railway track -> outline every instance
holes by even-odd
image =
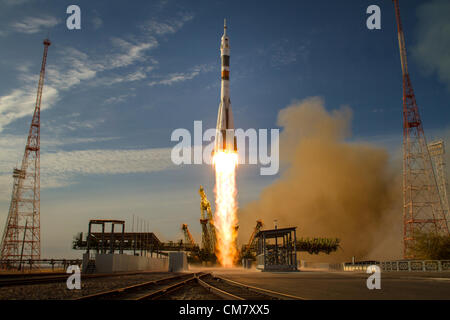
[[[244,284],[221,277],[208,274],[198,280],[199,284],[209,291],[224,299],[231,300],[305,300],[304,298],[273,291]]]
[[[77,298],[76,300],[138,300],[153,299],[171,292],[178,288],[196,280],[198,276],[202,276],[202,273],[190,273],[188,274],[177,275],[155,280],[148,281],[141,283],[129,286],[97,293]]]
[[[18,279],[31,278],[35,278],[49,276],[55,276],[64,275],[67,273],[63,272],[43,272],[41,273],[9,273],[11,274],[5,273],[0,273],[0,280],[7,280]]]
[[[302,300],[302,298],[246,285],[226,279],[220,277],[216,277],[209,273],[192,273],[188,274],[178,275],[141,283],[130,286],[102,292],[96,293],[78,298],[75,300],[152,300],[161,299],[170,300],[172,296],[189,286],[200,286],[205,289],[205,293],[212,294],[218,299],[235,300]]]
[[[6,276],[0,278],[0,287],[15,286],[27,285],[42,284],[52,283],[59,282],[66,282],[70,274],[64,273],[59,274],[47,275],[40,275],[24,276],[20,277],[18,276],[10,278]],[[149,272],[141,271],[139,272],[124,272],[108,274],[81,274],[81,279],[92,279],[123,276],[131,275],[150,274],[156,272]]]

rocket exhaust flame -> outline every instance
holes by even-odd
[[[235,180],[235,174],[238,161],[238,155],[236,152],[222,151],[214,153],[213,162],[215,168],[216,178],[215,194],[216,196],[216,209],[214,219],[214,225],[216,229],[216,253],[219,263],[225,267],[232,267],[237,257],[238,252],[235,245],[237,236],[237,231],[235,227],[237,223],[237,218],[236,213],[237,209],[236,196],[237,192]]]
[[[224,33],[221,39],[221,98],[219,107],[215,148],[213,154],[213,164],[215,168],[216,180],[215,192],[216,198],[216,210],[214,220],[214,225],[216,229],[216,255],[220,264],[225,267],[232,267],[237,257],[238,252],[236,247],[237,229],[236,230],[237,221],[236,210],[237,212],[236,195],[237,193],[235,175],[238,159],[236,138],[234,135],[234,121],[231,106],[229,85],[230,75],[230,53],[229,38],[227,34],[226,20],[224,23]]]

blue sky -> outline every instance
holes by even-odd
[[[346,104],[352,108],[354,116],[352,127],[353,139],[373,142],[385,146],[395,156],[401,141],[401,74],[394,12],[391,1],[212,1],[86,1],[0,0],[0,187],[0,224],[4,226],[12,184],[11,171],[21,158],[32,113],[43,48],[42,39],[49,34],[52,44],[49,50],[46,81],[42,105],[41,210],[43,256],[78,256],[70,248],[71,237],[78,231],[86,231],[89,218],[124,218],[130,226],[133,214],[149,221],[150,229],[164,240],[175,240],[181,237],[180,223],[188,223],[196,239],[200,240],[198,185],[204,184],[209,198],[213,202],[213,172],[209,166],[176,167],[170,162],[171,132],[177,128],[193,129],[193,120],[202,120],[205,128],[215,126],[220,92],[220,70],[219,49],[224,17],[228,21],[231,50],[231,98],[236,126],[243,128],[276,128],[277,113],[293,101],[321,95],[330,111]],[[421,1],[408,0],[400,3],[409,56],[409,68],[427,135],[433,138],[449,133],[450,64],[449,3],[443,0]],[[239,206],[257,198],[263,187],[278,177],[260,177],[256,167],[242,166],[238,172]],[[366,8],[373,3],[381,7],[382,30],[366,29]],[[75,3],[81,7],[81,30],[67,30],[66,25],[66,7]]]

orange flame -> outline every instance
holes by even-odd
[[[236,213],[237,209],[236,196],[237,192],[235,180],[235,171],[238,161],[238,156],[236,152],[221,151],[214,154],[213,161],[216,173],[216,184],[215,188],[216,200],[216,209],[214,219],[214,224],[216,231],[216,254],[220,264],[225,267],[231,267],[233,266],[238,254],[236,246],[237,230],[236,231],[237,219]]]

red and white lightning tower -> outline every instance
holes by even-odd
[[[1,244],[1,261],[10,260],[9,266],[21,265],[22,261],[36,260],[40,258],[41,251],[40,246],[40,112],[45,73],[45,69],[48,49],[51,43],[49,39],[43,40],[44,50],[34,112],[20,169],[15,168],[13,172],[14,183],[9,211]]]
[[[426,233],[433,232],[439,234],[449,234],[449,231],[439,192],[433,167],[425,136],[408,70],[406,50],[403,28],[401,22],[399,6],[398,0],[393,0],[394,4],[398,30],[398,37],[403,78],[403,254],[404,258],[414,258],[413,250],[417,233],[422,232]]]

